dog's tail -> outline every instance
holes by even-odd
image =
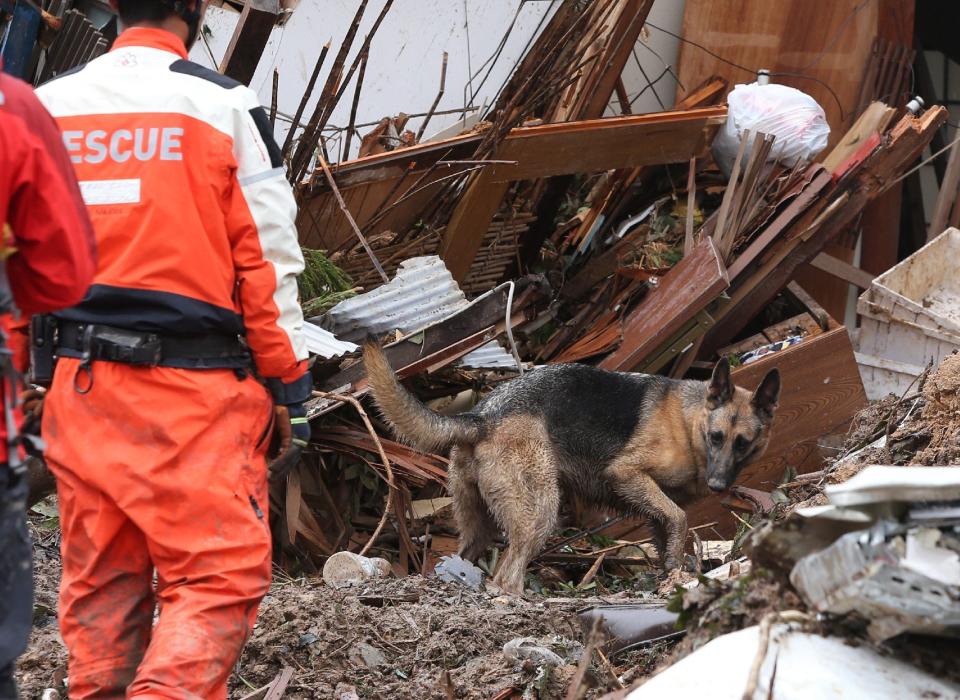
[[[449,417],[443,416],[431,410],[400,384],[382,349],[376,342],[368,340],[363,347],[363,358],[367,377],[375,400],[382,414],[398,436],[418,449],[430,452],[444,449],[457,444],[474,444],[481,438],[481,424],[479,418],[470,414]]]

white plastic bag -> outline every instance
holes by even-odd
[[[763,85],[756,83],[737,85],[728,96],[728,116],[725,124],[716,137],[712,147],[714,158],[726,176],[730,176],[743,133],[747,129],[754,135],[758,132],[774,135],[775,139],[769,159],[791,168],[799,160],[811,160],[826,147],[830,132],[824,111],[812,97],[795,88],[773,83]],[[748,144],[744,158],[748,157],[752,144]]]

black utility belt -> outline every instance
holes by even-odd
[[[86,364],[93,361],[104,361],[151,367],[168,367],[188,369],[241,369],[251,367],[251,355],[238,336],[215,335],[195,336],[169,336],[120,328],[99,324],[86,324],[57,320],[56,326],[55,352],[57,356],[82,359]]]

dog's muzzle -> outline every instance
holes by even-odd
[[[727,490],[731,486],[721,479],[713,478],[707,480],[707,486],[712,490],[716,492],[722,492]]]

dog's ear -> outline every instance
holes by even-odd
[[[715,365],[708,389],[707,400],[708,405],[712,408],[718,407],[728,402],[732,399],[734,388],[730,376],[730,368],[728,359],[724,357]]]
[[[774,412],[777,407],[780,393],[781,383],[779,370],[775,368],[768,372],[755,392],[752,399],[752,404],[757,412],[768,420],[772,419]]]

